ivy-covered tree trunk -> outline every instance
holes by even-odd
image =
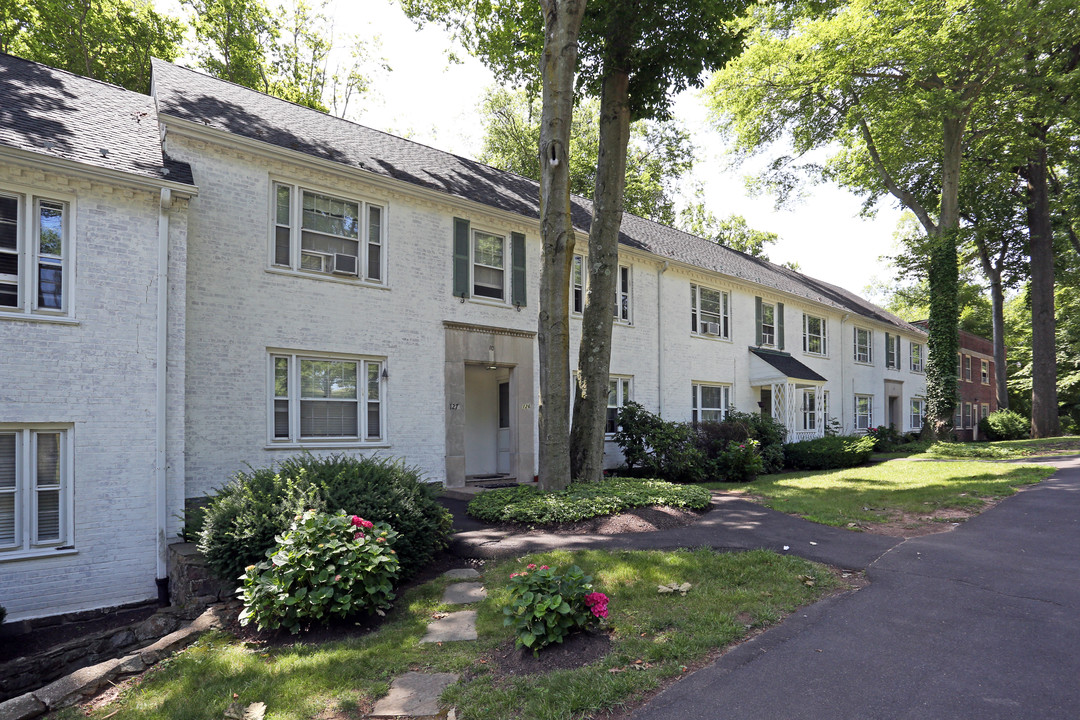
[[[575,238],[570,209],[569,141],[573,102],[573,85],[578,53],[578,34],[585,8],[585,0],[541,0],[544,23],[544,47],[542,57],[543,100],[539,150],[541,162],[540,200],[542,253],[538,334],[540,395],[538,405],[539,452],[538,463],[540,488],[544,490],[561,490],[569,484],[570,469],[568,444],[571,394],[569,363],[569,287]]]
[[[603,470],[603,456],[609,381],[612,328],[619,272],[618,239],[622,220],[630,117],[628,93],[630,75],[622,69],[613,69],[605,76],[601,93],[599,147],[592,219],[589,236],[589,288],[583,316],[570,446],[572,477],[579,481],[601,480]]]
[[[1060,436],[1057,395],[1054,293],[1054,265],[1053,242],[1049,204],[1048,167],[1045,127],[1037,131],[1039,146],[1026,169],[1028,183],[1027,214],[1029,234],[1030,266],[1031,271],[1030,290],[1032,317],[1032,416],[1031,433],[1033,438]]]

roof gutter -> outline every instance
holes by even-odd
[[[127,172],[98,167],[84,162],[55,157],[47,154],[19,149],[8,146],[0,146],[0,159],[37,170],[49,170],[65,173],[76,174],[106,183],[141,189],[156,191],[167,188],[179,196],[192,197],[198,195],[198,190],[194,185],[163,179],[158,179]]]

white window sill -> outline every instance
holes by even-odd
[[[807,351],[803,351],[803,354],[810,357],[824,359],[828,359],[829,357],[828,353],[818,353]]]
[[[17,321],[76,326],[81,322],[69,316],[63,316],[18,312],[0,312],[0,320]]]
[[[358,286],[383,290],[391,290],[386,283],[378,282],[357,277],[336,275],[321,273],[294,270],[290,268],[272,266],[265,269],[270,274],[302,278],[326,282],[330,282],[354,286]]]
[[[692,337],[713,341],[720,341],[730,343],[732,342],[731,338],[718,335],[713,335],[696,332],[691,331]]]
[[[495,298],[489,298],[474,296],[470,296],[465,299],[470,303],[484,306],[500,308],[514,308],[514,305],[506,301]]]
[[[630,321],[617,319],[613,319],[613,326],[633,327],[633,323]]]
[[[48,558],[60,556],[68,556],[78,554],[78,549],[71,547],[66,547],[62,549],[58,549],[53,547],[46,547],[44,548],[36,548],[29,550],[16,550],[0,552],[0,563],[13,561]]]
[[[285,442],[268,444],[264,446],[264,450],[289,450],[293,451],[300,450],[323,449],[385,449],[393,447],[385,441],[367,442],[360,442],[353,440],[340,441],[324,440],[319,441]]]
[[[869,367],[873,367],[873,362],[854,360],[853,363],[857,365],[860,365]]]

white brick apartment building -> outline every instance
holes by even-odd
[[[88,121],[53,129],[56,117],[30,102],[20,123],[10,123],[0,108],[0,193],[36,213],[37,198],[64,203],[70,240],[63,260],[71,305],[55,317],[32,302],[30,265],[39,261],[25,218],[20,223],[19,308],[0,308],[3,391],[0,412],[0,504],[10,475],[15,506],[0,505],[0,537],[7,517],[23,529],[33,522],[36,468],[29,458],[38,430],[57,433],[64,446],[60,484],[68,530],[61,545],[23,534],[22,545],[0,545],[0,600],[15,619],[153,598],[159,538],[174,536],[184,499],[207,494],[247,464],[262,466],[300,451],[392,454],[420,467],[435,481],[461,486],[468,476],[503,474],[525,480],[535,473],[538,367],[536,335],[540,256],[537,185],[532,181],[155,60],[153,100],[0,55],[0,92],[14,78],[20,94],[62,84],[65,104],[127,120],[124,128]],[[613,407],[631,398],[668,419],[720,418],[728,407],[770,413],[787,424],[790,439],[820,435],[829,417],[849,431],[887,423],[908,431],[921,423],[925,333],[847,291],[638,217],[624,217],[611,370]],[[146,139],[145,155],[126,172],[99,173],[119,152],[99,153],[135,129]],[[77,138],[82,153],[65,158],[64,173],[42,169],[61,154],[42,144],[52,133]],[[168,235],[168,295],[158,297],[162,231]],[[588,201],[575,197],[575,224],[585,232],[589,223]],[[50,573],[66,579],[45,595],[32,586]],[[568,288],[577,311],[585,287]],[[571,319],[575,359],[580,320]],[[95,592],[72,590],[72,575]],[[5,456],[18,466],[5,475]]]

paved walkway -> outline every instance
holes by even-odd
[[[713,664],[667,689],[633,715],[634,720],[849,718],[1014,720],[1027,718],[1075,720],[1080,712],[1080,459],[1055,461],[1060,470],[1054,477],[1007,500],[951,532],[903,541],[867,567],[872,585],[856,593],[817,604],[770,631],[732,650]]]

